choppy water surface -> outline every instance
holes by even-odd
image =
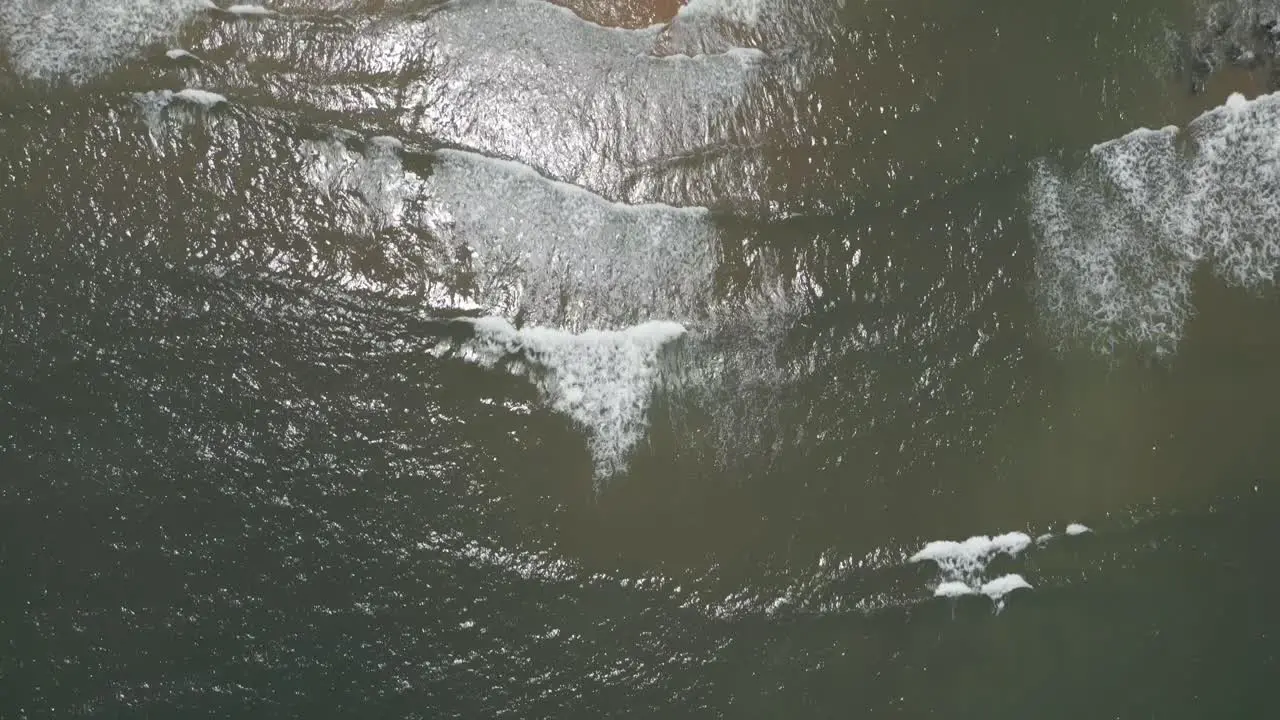
[[[1280,6],[1266,0],[1038,4],[984,0],[626,0],[280,1],[265,7],[186,0],[0,0],[0,717],[1036,717],[1270,717],[1275,711],[1275,614],[1280,406],[1280,145]]]

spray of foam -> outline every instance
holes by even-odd
[[[987,566],[994,557],[1003,554],[1014,558],[1031,544],[1031,537],[1019,531],[996,536],[974,536],[962,542],[950,541],[932,541],[908,560],[913,563],[932,560],[939,568],[944,578],[934,590],[935,597],[955,597],[977,594],[987,595],[995,604],[997,613],[1003,608],[1004,596],[1015,590],[1033,587],[1020,575],[1008,574],[991,580],[984,577]]]
[[[120,62],[131,58],[148,45],[173,38],[181,27],[197,13],[213,7],[209,0],[101,0],[93,3],[80,0],[0,0],[0,42],[6,47],[13,68],[20,74],[34,79],[49,80],[63,78],[81,82],[110,69]]]
[[[935,588],[935,597],[947,597],[951,598],[965,596],[975,594],[976,591],[966,583],[962,581],[943,581]]]
[[[1039,245],[1036,262],[1040,302],[1047,319],[1068,338],[1083,338],[1102,353],[1120,346],[1147,347],[1159,354],[1174,352],[1191,312],[1191,276],[1198,266],[1207,262],[1225,282],[1252,289],[1272,284],[1280,267],[1280,195],[1280,145],[1274,141],[1280,129],[1280,94],[1249,101],[1235,94],[1224,105],[1197,118],[1182,134],[1175,128],[1140,130],[1092,149],[1085,164],[1073,174],[1064,173],[1044,162],[1037,163],[1031,187],[1032,221]]]
[[[517,329],[501,318],[488,317],[471,321],[475,334],[456,351],[460,357],[488,368],[503,364],[529,375],[550,407],[576,422],[587,433],[589,446],[595,465],[597,483],[624,471],[629,455],[647,433],[649,408],[655,388],[663,381],[667,365],[664,355],[667,348],[686,333],[684,326],[670,322],[649,322],[621,331],[588,331],[577,334],[541,327]]]
[[[1031,585],[1019,574],[1007,574],[991,580],[982,585],[980,592],[993,600],[996,604],[997,612],[1003,608],[1004,596],[1018,589],[1032,589]]]

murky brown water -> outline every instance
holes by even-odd
[[[1275,542],[1280,305],[1271,286],[1280,263],[1280,163],[1268,3],[1090,2],[1059,7],[1014,2],[729,0],[630,2],[287,0],[268,6],[209,7],[195,0],[0,0],[0,613],[0,717],[445,717],[1268,717],[1276,662],[1268,551]]]

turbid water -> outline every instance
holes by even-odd
[[[1280,6],[1270,0],[1031,3],[1000,0],[621,0],[279,0],[267,6],[215,6],[205,0],[0,0],[0,718],[442,718],[1274,718],[1280,632],[1272,558],[1280,542],[1280,293],[1280,100],[1275,63]]]

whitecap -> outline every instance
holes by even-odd
[[[995,601],[1001,600],[1005,595],[1019,589],[1032,589],[1032,585],[1019,574],[1007,574],[984,583],[979,592]]]
[[[210,108],[220,104],[224,104],[228,102],[227,98],[221,94],[196,88],[187,88],[174,93],[173,97],[176,99]]]
[[[277,14],[276,12],[263,6],[248,4],[238,4],[226,7],[226,12],[236,15],[245,16],[268,16]]]
[[[599,482],[625,470],[630,454],[647,433],[649,408],[655,389],[663,382],[665,371],[663,351],[686,333],[685,327],[675,322],[652,321],[619,331],[590,330],[576,334],[544,327],[516,328],[502,318],[492,316],[464,321],[473,327],[475,334],[455,351],[458,357],[489,369],[511,361],[533,381],[547,405],[585,429]]]
[[[1032,587],[1019,574],[1009,574],[988,581],[985,575],[989,563],[998,555],[1017,556],[1031,544],[1031,538],[1023,532],[1012,532],[994,536],[973,536],[962,542],[942,540],[930,542],[908,559],[912,563],[930,561],[936,563],[943,578],[934,591],[934,597],[957,597],[982,593],[997,603],[996,611],[1003,609],[1003,596],[1016,589]]]
[[[1000,553],[1015,556],[1031,544],[1031,539],[1027,534],[1020,532],[1011,532],[996,536],[974,536],[962,542],[950,541],[932,541],[910,558],[910,562],[933,561],[946,573],[972,575],[982,572],[991,559]]]
[[[935,590],[934,595],[937,597],[957,597],[976,594],[976,591],[966,583],[959,581],[946,581],[939,584]]]

